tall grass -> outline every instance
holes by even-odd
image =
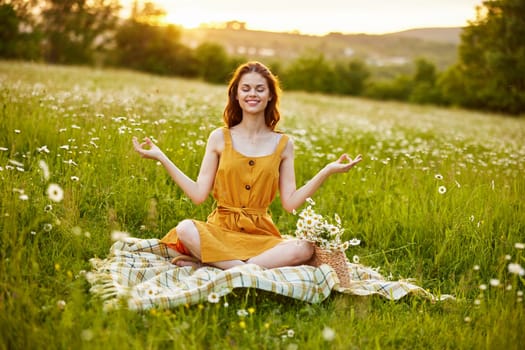
[[[184,218],[205,219],[213,204],[210,199],[198,208],[191,204],[159,165],[142,159],[131,150],[131,136],[152,136],[187,175],[196,176],[209,132],[221,124],[222,109],[226,101],[225,87],[122,71],[53,66],[0,61],[0,349],[166,348],[181,349],[303,349],[452,348],[519,349],[525,347],[524,278],[508,271],[509,262],[524,266],[525,120],[473,112],[286,92],[282,102],[282,130],[294,137],[296,148],[296,177],[299,185],[307,181],[318,169],[344,152],[363,155],[364,161],[348,174],[331,177],[315,196],[319,213],[339,213],[349,238],[361,238],[361,246],[349,249],[348,255],[394,279],[409,278],[435,294],[454,294],[457,301],[434,303],[414,296],[393,302],[378,298],[334,294],[322,303],[312,305],[257,290],[235,290],[217,304],[205,303],[139,313],[122,309],[104,313],[101,301],[91,295],[83,274],[90,268],[88,259],[108,255],[111,230],[124,230],[139,238],[160,237]],[[283,211],[277,200],[271,207],[274,219],[283,233],[293,233],[296,217]],[[58,184],[64,191],[62,200],[55,202],[46,194],[50,184]],[[46,179],[42,160],[50,170]],[[328,331],[335,332],[334,340],[327,336]]]

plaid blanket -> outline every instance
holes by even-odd
[[[341,288],[336,272],[328,265],[318,267],[302,266],[265,269],[253,264],[248,264],[225,270],[205,266],[196,270],[190,267],[178,267],[171,264],[166,247],[156,239],[141,239],[128,237],[114,243],[107,259],[90,259],[93,270],[85,274],[91,286],[91,292],[102,297],[105,301],[105,307],[112,308],[123,304],[133,310],[144,310],[155,307],[162,308],[170,308],[183,304],[193,304],[206,301],[211,293],[216,298],[228,294],[235,288],[256,288],[312,303],[319,303],[328,297],[332,291],[363,296],[377,294],[389,299],[397,300],[409,294],[421,295],[432,300],[441,300],[453,297],[445,295],[436,297],[422,288],[407,281],[388,281],[373,269],[357,264],[348,263],[348,270],[351,280],[350,288]]]

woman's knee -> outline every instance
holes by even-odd
[[[293,253],[294,259],[298,265],[306,262],[311,259],[314,252],[314,248],[312,244],[311,243],[306,241],[299,240],[292,246],[294,246]]]
[[[194,224],[192,220],[187,219],[180,222],[179,223],[176,228],[177,233],[177,237],[184,243],[191,243],[195,241],[195,240],[198,236],[198,231]]]

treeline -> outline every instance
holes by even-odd
[[[60,64],[80,64],[124,67],[162,75],[198,78],[213,83],[225,84],[236,66],[248,58],[229,55],[224,47],[206,41],[193,49],[181,43],[182,28],[174,25],[157,25],[166,12],[151,3],[135,4],[128,19],[119,18],[120,4],[118,0],[0,0],[0,58],[31,60]],[[395,100],[426,104],[449,105],[519,115],[525,112],[525,0],[484,1],[478,9],[478,16],[463,31],[456,64],[443,71],[438,71],[433,63],[422,57],[414,61],[412,74],[401,74],[390,80],[372,79],[371,69],[363,61],[356,59],[335,61],[326,59],[322,52],[307,52],[286,65],[280,62],[266,62],[279,77],[285,89],[364,97],[385,100]]]

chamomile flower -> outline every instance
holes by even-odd
[[[121,241],[129,237],[130,236],[128,232],[114,230],[113,232],[112,230],[111,237],[112,241]]]
[[[40,153],[50,153],[49,149],[48,149],[47,145],[45,145],[41,147],[37,147],[37,151]]]
[[[55,202],[61,202],[63,198],[63,194],[64,194],[62,189],[58,184],[52,183],[48,186],[47,191],[48,198]]]
[[[351,245],[359,245],[359,240],[353,240],[349,242],[343,242],[341,238],[344,232],[341,222],[341,218],[336,214],[334,214],[334,222],[332,222],[321,215],[316,213],[312,207],[315,203],[309,197],[308,201],[309,205],[298,214],[298,218],[296,225],[295,236],[300,239],[309,241],[314,243],[322,249],[333,250],[346,250]]]
[[[241,309],[237,310],[237,315],[240,317],[244,317],[248,316],[248,312],[244,309]]]
[[[350,245],[355,246],[359,245],[361,241],[359,239],[355,238],[354,238],[350,240],[349,243]]]
[[[445,194],[447,192],[447,188],[444,186],[439,186],[438,190],[439,194]]]
[[[492,280],[491,278],[489,282],[492,287],[497,287],[501,284],[500,283],[499,279],[497,279],[493,278]]]
[[[94,334],[92,330],[90,329],[83,329],[81,333],[81,339],[88,342],[92,340],[94,338]]]
[[[9,163],[17,167],[18,168],[22,168],[23,170],[24,164],[18,161],[11,159],[7,162]]]
[[[71,231],[75,236],[80,236],[82,233],[82,229],[78,226],[76,226],[72,228]]]
[[[336,333],[335,332],[332,328],[325,326],[322,331],[322,336],[325,341],[333,341],[335,338]]]
[[[508,265],[508,269],[509,273],[515,274],[521,276],[525,276],[525,270],[520,264],[516,263],[511,263]]]
[[[214,292],[211,292],[208,296],[207,298],[209,303],[214,303],[214,304],[219,302],[219,298],[220,299],[218,294]]]
[[[64,309],[66,306],[66,302],[63,300],[58,300],[57,303],[57,308],[60,310],[64,310]]]

